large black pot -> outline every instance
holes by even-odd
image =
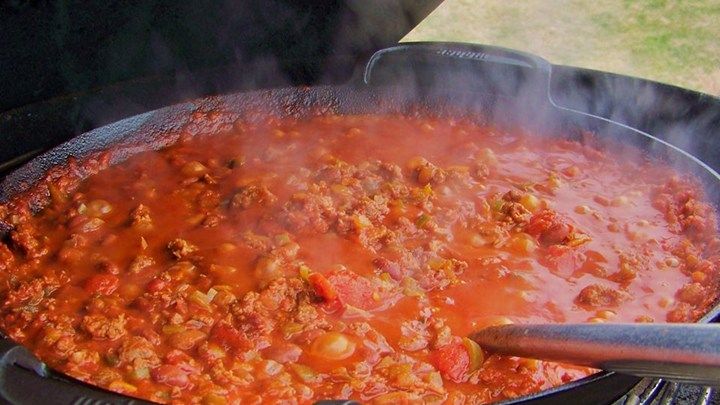
[[[579,140],[589,131],[602,141],[633,145],[642,149],[653,158],[669,162],[681,171],[693,173],[703,183],[707,196],[716,206],[720,206],[720,136],[714,132],[720,121],[720,100],[669,86],[630,78],[555,66],[535,56],[488,46],[434,43],[414,43],[390,48],[377,52],[367,64],[364,74],[345,85],[279,89],[210,97],[137,115],[83,134],[53,149],[6,176],[0,184],[0,201],[5,201],[20,193],[36,188],[38,207],[46,195],[36,184],[50,168],[64,164],[70,155],[81,159],[109,149],[112,163],[117,163],[142,150],[161,148],[175,141],[180,129],[195,125],[198,132],[213,131],[192,120],[192,113],[220,109],[229,122],[249,111],[260,109],[277,114],[302,116],[319,112],[354,113],[401,112],[420,110],[442,115],[468,115],[501,126],[526,127],[543,136],[560,136]],[[55,403],[92,403],[96,400],[129,403],[139,401],[98,390],[48,371],[22,348],[5,341],[0,371],[0,394],[8,402],[22,404],[46,403],[50,392]],[[640,380],[629,376],[603,372],[578,381],[516,400],[534,404],[557,403],[610,403],[626,394]],[[700,321],[711,322],[720,311],[717,305]]]

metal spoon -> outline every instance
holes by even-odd
[[[489,327],[469,336],[486,350],[497,353],[588,366],[621,373],[645,377],[656,377],[679,382],[703,385],[720,385],[720,325],[705,324],[540,324],[522,325],[518,324]]]

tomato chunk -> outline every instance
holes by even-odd
[[[374,289],[373,285],[371,281],[349,270],[339,270],[328,275],[328,280],[335,290],[340,301],[344,304],[350,305],[365,310],[369,310],[378,307],[380,301],[375,299],[373,295]]]
[[[461,341],[456,340],[431,352],[430,360],[440,372],[443,377],[457,383],[463,382],[467,375],[470,369],[470,357],[466,348]]]
[[[151,371],[152,378],[157,382],[177,387],[184,388],[191,384],[186,372],[180,367],[176,365],[161,365]]]
[[[567,238],[572,230],[572,227],[569,225],[553,211],[546,209],[534,215],[530,220],[526,229],[527,233],[538,238],[542,244],[547,245],[560,244]]]
[[[323,275],[319,273],[313,273],[308,276],[308,281],[313,288],[316,294],[327,302],[329,303],[337,299],[338,295],[334,287],[327,278]]]
[[[227,323],[221,321],[216,324],[211,331],[210,336],[210,340],[228,348],[237,349],[246,349],[252,346],[251,342],[239,331]]]
[[[109,274],[100,274],[92,276],[85,281],[84,288],[88,293],[95,294],[109,295],[113,293],[117,288],[119,284],[119,280],[116,276]]]

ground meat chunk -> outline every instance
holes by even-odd
[[[41,277],[32,279],[21,283],[13,290],[8,293],[3,303],[3,308],[34,307],[39,307],[44,300],[52,295],[60,286],[62,280],[52,274]]]
[[[259,235],[253,232],[248,230],[242,234],[242,240],[245,245],[252,249],[260,252],[264,252],[269,251],[272,247],[273,243],[271,239],[267,236]]]
[[[691,283],[684,286],[679,290],[676,295],[679,300],[687,303],[693,305],[699,305],[703,303],[707,297],[707,294],[704,287],[698,283]]]
[[[153,223],[152,219],[150,215],[150,211],[148,207],[142,204],[140,204],[131,212],[130,217],[131,225],[135,228],[139,230],[148,230],[153,227]]]
[[[100,357],[98,352],[84,349],[83,350],[73,351],[68,357],[68,368],[81,376],[86,376],[97,371],[100,364]]]
[[[296,193],[292,198],[290,203],[286,205],[282,214],[288,226],[295,231],[302,231],[314,233],[326,233],[337,219],[338,215],[337,209],[334,207],[332,198],[316,193]]]
[[[86,315],[82,321],[82,328],[95,339],[106,340],[115,340],[123,336],[126,332],[125,328],[126,320],[124,314],[121,314],[117,317],[113,318],[109,318],[103,315]]]
[[[306,288],[302,281],[296,278],[281,278],[271,281],[266,288],[259,292],[252,291],[247,293],[239,300],[232,304],[230,309],[233,316],[232,325],[216,325],[213,335],[216,339],[227,346],[246,348],[247,344],[254,345],[256,349],[261,349],[269,345],[268,335],[275,329],[277,325],[289,321],[295,313],[301,300],[307,299]]]
[[[667,322],[678,323],[683,323],[694,322],[695,320],[693,308],[691,305],[684,302],[680,302],[670,311],[668,313],[666,317]]]
[[[217,207],[220,204],[221,198],[220,194],[214,190],[205,190],[197,196],[197,202],[199,210],[207,211]]]
[[[152,367],[158,365],[160,361],[155,348],[146,338],[138,336],[134,336],[124,340],[119,352],[119,356],[120,360],[135,367]]]
[[[8,269],[14,261],[14,256],[11,250],[4,243],[0,242],[0,271],[4,271]]]
[[[682,178],[674,175],[664,184],[654,189],[653,206],[664,214],[666,219],[676,232],[684,232],[692,239],[699,239],[717,231],[717,217],[713,208],[710,204],[698,200],[698,190],[700,189],[692,179]]]
[[[437,184],[443,183],[448,175],[444,170],[423,158],[419,158],[411,162],[410,165],[415,167],[413,169],[417,180],[422,186],[430,183]]]
[[[197,247],[186,240],[178,238],[168,243],[168,248],[174,257],[178,259],[181,259],[198,250]]]
[[[29,226],[23,225],[21,224],[9,234],[13,245],[23,253],[27,258],[37,258],[47,254],[47,249],[36,237],[37,232]]]
[[[452,340],[453,338],[451,330],[445,323],[443,319],[436,319],[430,323],[430,328],[433,333],[432,338],[432,347],[436,348],[448,345]]]
[[[155,264],[155,262],[153,258],[149,256],[143,255],[139,255],[130,263],[129,270],[132,273],[138,273],[146,268]]]
[[[609,287],[597,284],[592,284],[582,289],[576,298],[576,302],[579,304],[594,308],[607,307],[615,307],[630,298],[626,292],[616,290]]]
[[[428,332],[426,324],[417,320],[403,322],[400,327],[401,337],[398,343],[399,347],[408,351],[416,351],[424,349],[429,345],[430,333]]]
[[[75,338],[77,332],[72,324],[72,319],[68,316],[63,315],[57,318],[47,320],[45,325],[39,335],[41,347],[49,349],[52,354],[58,358],[63,359],[70,355],[76,347]]]
[[[260,300],[265,308],[272,311],[280,310],[278,311],[288,312],[294,310],[297,306],[299,294],[305,291],[305,287],[300,279],[294,278],[281,278],[272,283],[264,290],[260,294]]]
[[[513,202],[511,203],[507,203],[503,206],[503,210],[506,215],[506,217],[516,224],[521,224],[527,222],[530,218],[531,214],[522,204]]]
[[[466,262],[451,258],[448,259],[439,257],[435,257],[429,259],[425,267],[419,275],[417,275],[417,280],[422,287],[428,291],[436,289],[442,290],[460,282],[459,275],[463,273],[468,266]]]
[[[313,305],[306,300],[300,300],[300,301],[294,315],[293,322],[298,325],[301,325],[305,331],[315,330],[328,327],[328,323],[318,310],[315,305]]]
[[[243,387],[247,386],[253,382],[254,378],[252,373],[253,371],[251,367],[233,367],[230,371],[225,367],[222,362],[215,362],[209,371],[212,379],[218,384],[225,385],[230,385],[239,387]]]
[[[248,185],[241,188],[232,198],[230,203],[231,207],[246,209],[255,204],[266,205],[271,204],[277,200],[276,196],[270,192],[270,191],[265,185]]]

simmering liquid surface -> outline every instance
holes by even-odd
[[[484,403],[526,394],[586,376],[595,370],[488,353],[464,336],[482,327],[513,322],[694,322],[717,299],[720,247],[714,209],[703,201],[697,183],[632,151],[606,151],[576,142],[505,131],[464,121],[391,115],[383,116],[321,116],[304,120],[267,118],[262,124],[238,121],[230,132],[186,139],[162,151],[140,153],[122,164],[100,171],[69,191],[61,180],[51,191],[52,203],[36,216],[9,204],[0,211],[14,229],[0,247],[1,327],[8,335],[29,348],[51,366],[77,378],[117,392],[161,402],[220,404],[350,398],[379,403],[425,402]]]

